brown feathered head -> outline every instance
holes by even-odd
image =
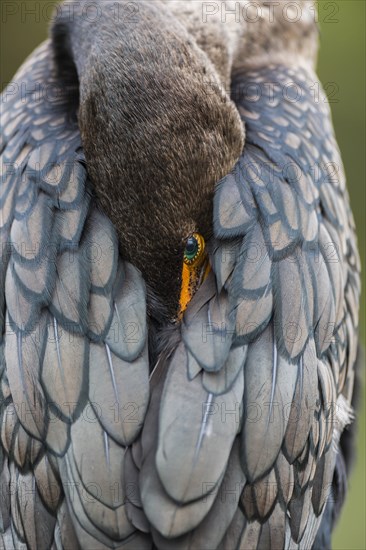
[[[101,205],[117,228],[122,255],[140,269],[148,285],[166,307],[170,319],[176,314],[181,285],[183,254],[187,240],[196,231],[206,239],[211,235],[212,201],[215,184],[232,169],[243,148],[243,128],[237,111],[220,82],[219,76],[207,56],[168,9],[162,15],[159,3],[138,2],[138,17],[133,21],[123,21],[116,25],[112,3],[104,2],[102,19],[95,27],[83,14],[81,7],[71,20],[64,14],[56,21],[53,32],[58,57],[65,68],[65,57],[69,58],[76,69],[80,84],[79,123],[90,176]],[[56,46],[62,43],[62,50]]]

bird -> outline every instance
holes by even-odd
[[[2,94],[0,321],[0,474],[1,478],[0,535],[3,549],[157,549],[161,550],[308,549],[330,548],[332,532],[345,498],[354,430],[360,267],[355,230],[340,153],[335,138],[329,106],[315,71],[319,36],[313,1],[281,2],[243,0],[233,3],[157,0],[136,2],[75,0],[58,5],[48,39],[34,51]]]

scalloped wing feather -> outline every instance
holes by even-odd
[[[6,253],[0,269],[1,299],[6,305],[6,317],[2,317],[1,399],[5,399],[6,411],[1,418],[1,471],[7,487],[13,482],[17,488],[10,499],[0,505],[6,547],[48,548],[54,543],[56,548],[100,545],[105,548],[152,547],[145,535],[140,535],[127,518],[125,505],[124,456],[126,446],[136,439],[141,429],[149,400],[149,363],[147,355],[146,302],[145,285],[138,271],[120,258],[116,233],[111,223],[96,207],[84,162],[76,117],[65,116],[68,100],[66,90],[56,101],[33,92],[24,103],[18,94],[7,98],[4,134],[6,142],[2,155],[7,177],[2,197],[1,237]],[[37,77],[47,87],[56,86],[50,43],[46,41],[32,56],[16,78],[22,78],[30,86]]]
[[[23,103],[18,93],[7,99],[3,122],[5,178],[1,191],[0,234],[3,242],[0,272],[1,339],[0,348],[0,397],[2,401],[0,463],[1,479],[9,489],[0,503],[2,539],[5,548],[79,547],[84,548],[212,548],[311,548],[319,527],[332,481],[339,436],[331,406],[342,405],[342,426],[351,419],[348,410],[352,394],[358,316],[359,266],[343,173],[326,102],[315,103],[309,87],[316,75],[305,70],[276,66],[237,73],[232,90],[246,130],[246,144],[235,170],[217,185],[214,200],[214,239],[209,245],[212,271],[187,308],[173,353],[162,354],[149,379],[146,290],[139,272],[120,257],[115,229],[96,206],[87,173],[75,116],[66,116],[66,96],[55,101],[39,100],[33,92]],[[55,85],[49,42],[36,51],[16,76],[30,84],[35,80]],[[282,91],[291,83],[301,92],[296,102]],[[234,93],[255,84],[262,92],[257,96]],[[33,486],[29,507],[22,492]]]

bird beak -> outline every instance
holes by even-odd
[[[210,272],[211,268],[207,254],[206,252],[203,256],[201,261],[196,265],[191,266],[183,262],[182,271],[182,280],[179,304],[178,316],[177,320],[180,321],[189,303],[200,286],[204,281]]]

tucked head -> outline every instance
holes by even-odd
[[[139,3],[139,18],[133,23],[116,22],[106,2],[103,6],[103,19],[96,28],[80,15],[71,21],[60,18],[54,28],[54,40],[59,51],[60,64],[65,55],[74,60],[80,84],[79,123],[90,176],[100,203],[117,228],[122,255],[140,269],[147,283],[165,307],[169,318],[176,316],[179,306],[185,250],[188,238],[196,232],[208,240],[211,234],[213,194],[216,182],[232,169],[243,148],[243,131],[239,115],[223,89],[214,68],[186,31],[168,11],[163,14],[151,3]]]

